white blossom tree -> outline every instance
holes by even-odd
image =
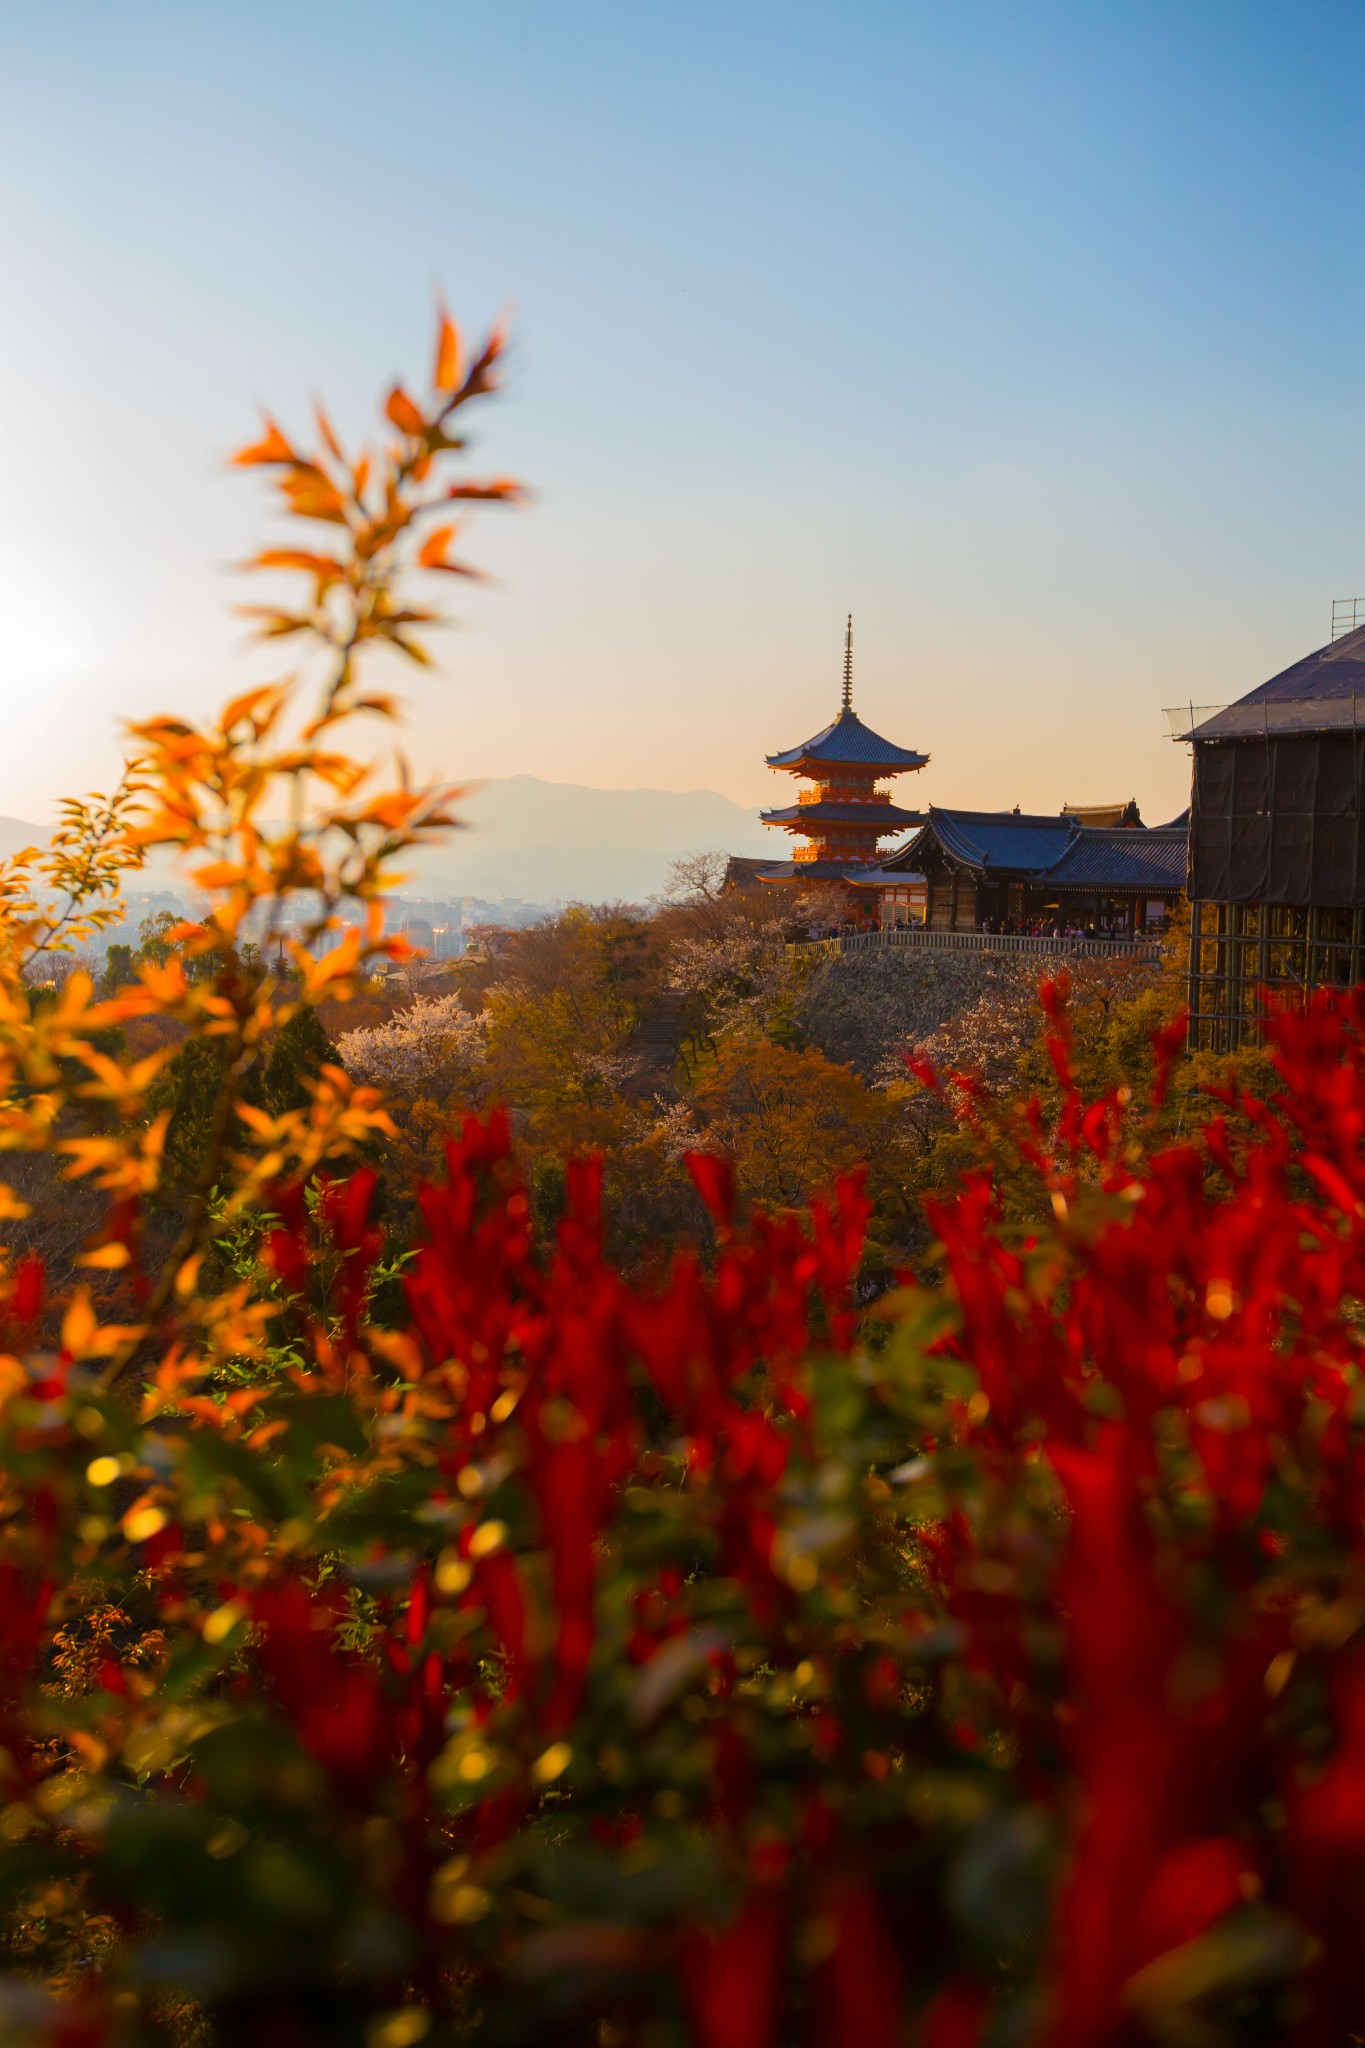
[[[340,1035],[336,1045],[346,1071],[354,1081],[383,1089],[386,1094],[408,1100],[426,1099],[442,1103],[454,1094],[469,1095],[476,1085],[485,1054],[486,1021],[466,1011],[455,993],[435,998],[419,998],[381,1024]]]

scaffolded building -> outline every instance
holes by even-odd
[[[1354,985],[1365,971],[1365,846],[1360,823],[1365,776],[1365,627],[1354,627],[1229,706],[1168,712],[1174,735],[1194,745],[1188,891],[1193,909],[1188,980],[1192,1046],[1228,1051],[1254,1035],[1262,989],[1301,994],[1321,985]]]

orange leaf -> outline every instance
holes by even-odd
[[[234,465],[247,466],[291,461],[295,459],[292,448],[275,423],[267,416],[265,423],[266,431],[261,440],[236,452],[231,459]]]
[[[84,1266],[107,1270],[118,1270],[130,1263],[131,1253],[126,1245],[116,1242],[108,1242],[81,1256],[76,1263]]]
[[[415,438],[421,436],[425,429],[425,421],[420,411],[401,386],[396,384],[390,393],[385,407],[387,418],[404,433]]]
[[[316,518],[345,524],[344,504],[337,490],[323,479],[319,482],[317,472],[301,466],[281,480],[280,488],[291,501],[292,509],[298,516]]]
[[[281,692],[275,686],[259,686],[238,695],[225,706],[221,718],[221,728],[224,733],[230,732],[240,720],[250,719],[257,723],[257,715],[262,706],[270,706],[272,714],[278,709]]]
[[[344,572],[344,564],[337,558],[304,550],[281,548],[268,548],[262,550],[247,563],[247,567],[298,569],[333,581]]]
[[[462,364],[462,350],[458,330],[443,310],[438,337],[434,376],[435,389],[444,392],[454,391],[459,384]]]
[[[427,538],[420,551],[418,558],[421,567],[434,568],[446,566],[445,561],[446,551],[456,532],[454,524],[447,524],[433,530]]]
[[[448,500],[518,501],[526,495],[526,487],[517,480],[510,478],[496,478],[485,482],[471,482],[452,486],[444,493]]]
[[[338,462],[344,462],[344,455],[324,407],[319,403],[315,404],[314,410],[319,432],[328,450]]]

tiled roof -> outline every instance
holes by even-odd
[[[796,768],[805,761],[837,765],[842,764],[879,767],[896,773],[924,767],[929,757],[887,741],[863,724],[853,709],[844,709],[834,721],[813,738],[796,747],[766,758],[768,766],[776,768]]]
[[[1238,700],[1242,703],[1283,702],[1365,695],[1365,626],[1313,652]]]
[[[867,802],[829,800],[813,804],[795,805],[761,813],[762,822],[770,824],[805,823],[849,823],[875,825],[879,831],[886,832],[924,822],[924,814],[890,805]]]
[[[724,882],[727,888],[743,887],[763,878],[763,872],[770,864],[765,858],[730,855],[728,859]]]
[[[874,871],[871,866],[839,860],[816,860],[796,862],[779,862],[761,867],[754,879],[766,882],[797,880],[808,881],[835,881],[860,877]]]
[[[1161,828],[1080,826],[1069,816],[949,811],[932,806],[927,824],[899,850],[861,872],[867,881],[882,877],[890,885],[920,868],[926,849],[935,842],[943,852],[987,879],[1026,881],[1074,889],[1149,890],[1154,896],[1184,889],[1187,861],[1187,828],[1183,819]]]
[[[1200,740],[1245,736],[1258,737],[1265,731],[1282,732],[1313,729],[1314,720],[1309,707],[1316,705],[1334,707],[1325,715],[1330,726],[1355,725],[1355,705],[1360,702],[1360,723],[1365,725],[1365,630],[1363,626],[1316,650],[1194,727],[1193,737]]]
[[[1003,812],[948,811],[931,806],[926,832],[937,838],[944,851],[968,865],[1000,872],[1035,873],[1046,869],[1061,857],[1077,828],[1066,817]]]
[[[1101,828],[1124,826],[1139,827],[1143,824],[1136,799],[1131,799],[1109,804],[1093,805],[1063,803],[1062,815],[1074,819],[1077,824]]]
[[[849,870],[846,879],[852,886],[873,888],[892,886],[903,888],[911,884],[924,884],[927,879],[923,872],[909,867],[889,870],[885,865],[869,866]]]
[[[1045,880],[1060,887],[1129,890],[1149,889],[1154,895],[1185,888],[1188,856],[1187,834],[1184,829],[1083,828],[1059,861],[1047,871]]]

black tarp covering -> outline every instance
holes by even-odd
[[[1365,732],[1196,743],[1190,838],[1190,895],[1195,901],[1351,908],[1365,904],[1365,836],[1361,828],[1362,793],[1365,788]]]

